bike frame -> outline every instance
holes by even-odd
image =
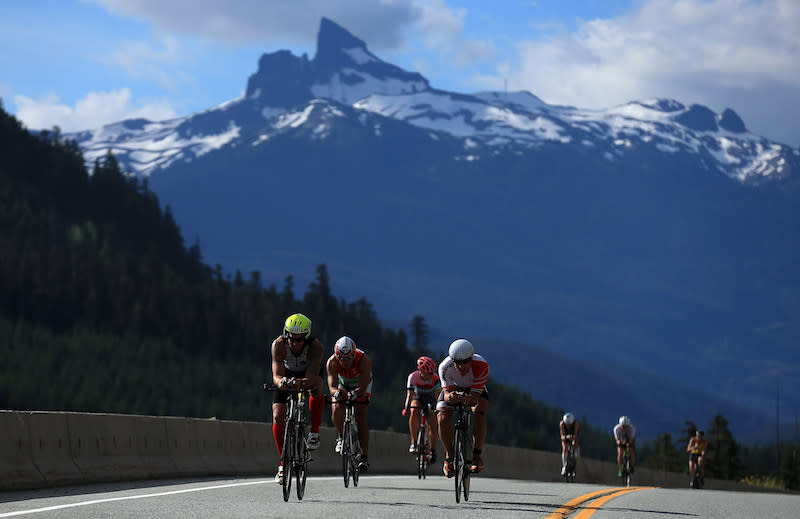
[[[630,444],[625,444],[622,448],[622,469],[623,481],[627,487],[630,487],[631,482],[630,461],[630,452],[629,454]]]
[[[358,484],[359,472],[358,464],[360,456],[360,445],[358,439],[358,428],[354,414],[354,408],[356,404],[355,395],[351,392],[348,397],[344,402],[340,402],[345,406],[345,414],[342,435],[342,468],[345,488],[349,487],[351,477],[355,488]]]
[[[453,441],[453,448],[455,475],[455,490],[456,502],[459,503],[462,492],[465,501],[469,500],[470,479],[471,469],[469,465],[472,459],[473,444],[472,433],[472,428],[473,412],[472,407],[466,404],[457,404],[452,407],[454,407],[455,423],[453,427],[454,434]]]
[[[420,409],[420,414],[419,423],[416,440],[416,456],[418,479],[426,479],[426,474],[429,463],[431,450],[429,436],[430,426],[428,422],[428,415],[430,411],[430,406],[426,404],[422,406],[413,406],[412,408]]]
[[[292,478],[296,479],[296,492],[299,501],[303,499],[307,476],[307,465],[309,461],[309,454],[305,440],[306,432],[306,402],[309,390],[291,391],[287,409],[287,417],[284,435],[283,451],[281,457],[281,461],[284,468],[284,475],[282,487],[284,501],[288,501],[291,492]]]

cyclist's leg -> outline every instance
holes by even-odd
[[[453,430],[452,426],[453,412],[453,408],[447,405],[440,395],[440,398],[437,404],[437,422],[440,438],[445,449],[446,458],[452,460],[453,456],[452,448],[453,442]]]
[[[272,430],[277,452],[279,457],[282,453],[285,430],[287,406],[285,402],[283,403],[274,402],[272,407],[273,415],[273,421]],[[276,392],[275,400],[277,400],[280,392]],[[288,396],[288,392],[285,392],[286,396]]]
[[[369,396],[365,394],[365,397],[359,399],[356,404],[354,409],[355,413],[355,418],[358,428],[358,438],[360,445],[362,457],[366,458],[368,456],[369,438],[369,431],[367,423],[367,413],[369,405]]]
[[[473,462],[471,468],[472,472],[478,472],[483,469],[482,450],[484,443],[487,429],[486,420],[486,413],[488,409],[488,393],[484,390],[479,397],[478,402],[473,408],[474,414],[473,437]]]
[[[310,432],[315,433],[319,433],[320,427],[322,422],[325,400],[322,391],[323,386],[325,385],[323,375],[323,367],[321,364],[318,376],[313,378],[317,383],[316,388],[311,392],[310,397],[309,406],[311,417]]]
[[[631,440],[629,444],[629,454],[631,470],[632,472],[635,465],[635,440]]]
[[[416,440],[418,435],[419,423],[421,411],[421,405],[420,401],[416,399],[412,399],[410,404],[411,406],[409,420],[409,429],[411,437],[411,443],[416,445]]]
[[[697,462],[699,469],[701,479],[704,478],[704,456],[700,455],[697,458]]]

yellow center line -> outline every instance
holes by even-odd
[[[656,487],[631,487],[604,496],[589,503],[585,508],[575,515],[573,519],[587,519],[599,509],[605,503],[612,499],[625,494],[653,488]]]
[[[599,506],[616,496],[626,493],[640,490],[656,488],[657,487],[639,487],[623,488],[615,487],[596,491],[585,494],[575,498],[569,501],[557,509],[552,513],[545,517],[545,519],[564,519],[576,511],[579,506],[585,502],[599,495],[606,495],[594,501],[589,505],[594,505]],[[587,517],[596,510],[585,510],[580,513],[589,512],[589,514],[581,517]]]

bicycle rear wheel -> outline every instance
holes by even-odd
[[[351,454],[352,450],[351,439],[351,430],[350,432],[351,425],[349,422],[345,422],[343,429],[342,442],[342,451],[341,449],[343,475],[345,488],[349,487],[351,470]]]
[[[305,426],[301,423],[297,429],[296,445],[297,445],[295,458],[296,464],[295,470],[296,476],[296,481],[297,485],[296,490],[298,500],[303,500],[307,477],[307,466],[309,457],[306,442]]]
[[[350,457],[351,461],[351,473],[354,487],[358,486],[359,477],[360,445],[358,439],[358,431],[356,426],[351,426],[351,453]]]
[[[288,501],[291,490],[293,470],[294,461],[295,439],[295,432],[294,423],[290,421],[286,426],[284,437],[283,450],[281,458],[283,469],[282,492],[284,501]]]

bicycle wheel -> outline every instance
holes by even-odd
[[[294,460],[295,438],[295,432],[294,423],[290,420],[286,425],[284,437],[283,450],[281,458],[283,469],[282,492],[284,501],[288,501],[291,490],[293,470]]]
[[[462,484],[463,494],[465,502],[469,500],[470,483],[471,475],[471,467],[467,464],[467,460],[472,460],[472,455],[470,442],[471,438],[467,437],[470,433],[466,428],[462,428],[460,432],[462,436],[462,441],[461,441],[463,452],[463,458],[465,461],[463,472],[463,480]]]
[[[350,480],[351,462],[350,458],[351,458],[352,447],[351,442],[351,434],[350,430],[351,424],[346,421],[343,427],[341,457],[342,455],[342,468],[345,488],[349,487]]]
[[[351,473],[354,488],[358,486],[359,477],[360,445],[358,439],[358,431],[357,427],[354,423],[350,428],[351,434],[351,453],[350,457],[351,463]]]
[[[426,432],[422,426],[420,426],[417,435],[416,442],[417,450],[416,455],[418,474],[418,479],[423,479],[426,477],[427,459],[426,461],[427,454],[425,445],[426,436]]]
[[[296,471],[296,481],[297,485],[296,490],[298,500],[303,500],[307,477],[308,451],[305,439],[306,437],[305,425],[300,423],[297,429],[297,436],[296,440],[297,444],[296,454],[295,458],[296,464],[295,473]]]
[[[626,453],[624,457],[623,464],[623,473],[625,486],[630,487],[631,483],[630,460],[629,455]]]
[[[465,466],[465,460],[463,456],[463,451],[461,443],[462,441],[460,427],[460,423],[459,426],[455,429],[453,449],[454,461],[453,459],[455,475],[454,477],[455,481],[455,494],[456,502],[460,504],[463,477]]]

